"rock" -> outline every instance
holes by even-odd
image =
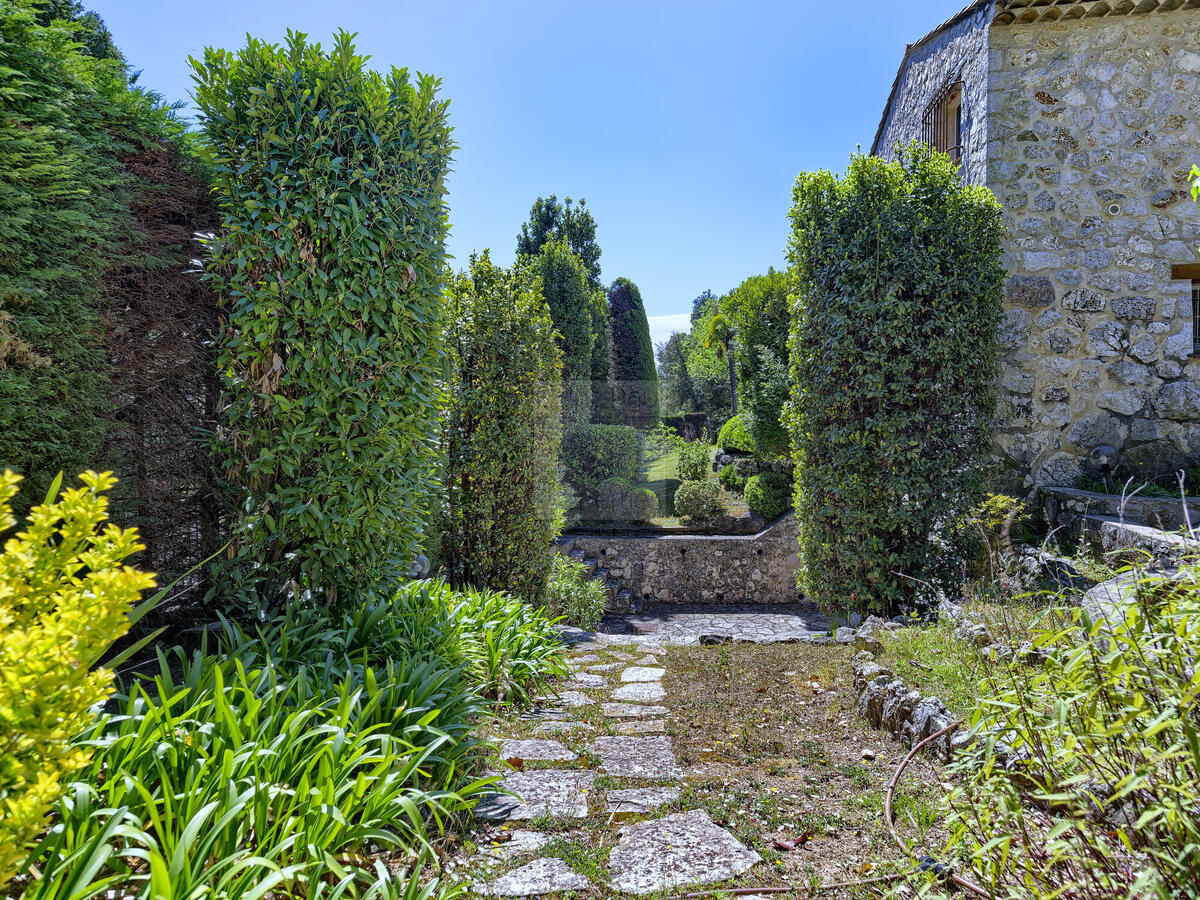
[[[1155,391],[1152,400],[1153,407],[1161,418],[1177,421],[1200,421],[1200,388],[1189,382],[1180,381],[1164,384]]]
[[[876,754],[874,750],[869,748],[864,748],[859,756],[865,761],[871,761],[876,758]]]
[[[935,722],[940,723],[947,714],[945,706],[937,697],[929,697],[921,699],[913,708],[906,724],[901,728],[900,735],[903,742],[910,747],[944,726],[940,724],[936,727],[932,727]]]
[[[1097,406],[1127,416],[1133,415],[1145,406],[1147,399],[1147,393],[1137,390],[1102,392],[1096,400]]]
[[[746,848],[725,830],[716,825],[704,810],[694,810],[623,827],[620,831],[620,839],[609,855],[608,864],[612,887],[621,892],[636,894],[647,894],[683,886],[724,882],[750,869],[760,858],[758,854]]]
[[[480,819],[503,820],[525,820],[546,816],[561,818],[585,818],[588,813],[588,794],[596,773],[579,770],[537,770],[527,772],[519,771],[505,774],[497,786],[502,793],[487,794],[474,809],[475,816]]]
[[[845,626],[836,629],[834,633],[834,638],[837,643],[845,643],[849,644],[854,642],[855,629]]]
[[[619,736],[597,737],[592,750],[601,759],[601,768],[606,774],[626,778],[671,779],[680,777],[671,742],[667,736],[647,736],[641,737]]]
[[[661,684],[656,682],[630,682],[612,692],[612,698],[617,701],[636,702],[651,702],[661,700],[665,697],[665,691]]]
[[[575,673],[571,680],[563,684],[563,687],[568,687],[572,689],[585,689],[605,686],[605,679],[602,675],[588,672]]]
[[[1018,276],[1009,277],[1005,285],[1005,297],[1006,305],[1017,305],[1033,307],[1041,307],[1048,306],[1054,302],[1055,298],[1054,286],[1050,278],[1046,276]]]
[[[662,719],[640,719],[619,722],[616,726],[618,732],[625,735],[644,734],[655,734],[665,732],[667,723]]]
[[[555,858],[534,860],[526,865],[505,874],[489,884],[480,886],[479,891],[486,895],[505,897],[528,897],[568,891],[587,890],[591,885],[587,878],[571,869],[565,861]]]
[[[731,635],[715,634],[703,634],[698,637],[699,644],[707,646],[730,643],[733,641]]]
[[[545,734],[559,733],[575,731],[590,731],[594,730],[593,726],[584,722],[570,721],[549,721],[541,724],[535,728],[535,732]]]
[[[555,699],[557,705],[568,708],[577,708],[595,703],[595,699],[579,691],[568,690],[558,694]]]
[[[864,651],[874,654],[881,654],[884,648],[878,637],[878,633],[883,623],[876,624],[869,619],[866,623],[857,630],[854,635],[854,645],[857,650]]]
[[[487,842],[481,841],[479,845],[479,855],[490,859],[507,860],[517,856],[535,851],[549,842],[549,838],[541,833],[527,830],[518,829],[503,833],[509,835],[509,840],[502,842]]]
[[[668,711],[666,707],[650,705],[640,705],[625,703],[606,703],[601,706],[602,713],[609,718],[642,718],[667,715]]]
[[[899,734],[904,726],[910,719],[916,707],[922,698],[919,691],[906,689],[903,683],[897,680],[891,683],[881,711],[880,724],[883,729],[893,734]]]
[[[857,612],[853,612],[848,615],[847,622],[848,626],[852,628],[857,628],[863,623],[863,618],[861,614]]]
[[[647,814],[662,806],[675,802],[680,795],[680,789],[676,787],[663,787],[659,788],[641,788],[610,790],[605,795],[608,812],[620,814]]]
[[[621,682],[649,682],[660,681],[665,673],[665,669],[654,667],[636,666],[632,666],[622,671],[621,678]]]
[[[1156,307],[1156,299],[1149,297],[1122,297],[1112,299],[1111,306],[1113,314],[1119,318],[1128,319],[1149,320],[1154,318]]]
[[[500,757],[506,760],[515,758],[538,761],[569,761],[577,758],[575,754],[558,741],[543,739],[532,739],[528,740],[505,740],[500,743]]]
[[[858,699],[858,710],[860,715],[875,727],[879,727],[882,719],[883,706],[888,694],[889,680],[887,674],[881,674],[868,683]],[[902,682],[896,681],[895,683],[903,686]]]

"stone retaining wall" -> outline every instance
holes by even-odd
[[[1142,524],[1166,531],[1178,531],[1187,527],[1184,512],[1184,504],[1180,498],[1151,498],[1135,496],[1123,502],[1122,496],[1103,494],[1062,487],[1047,487],[1040,490],[1041,505],[1046,521],[1050,526],[1068,529],[1077,536],[1081,518],[1087,516],[1104,517]],[[1193,526],[1200,526],[1200,497],[1188,497],[1187,512]]]
[[[606,569],[608,577],[620,581],[620,590],[629,590],[632,600],[648,603],[707,603],[752,604],[795,603],[800,597],[795,581],[798,564],[798,531],[794,513],[789,513],[759,533],[745,536],[683,535],[611,536],[593,535],[566,535],[564,551],[577,549]]]

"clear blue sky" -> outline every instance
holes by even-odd
[[[442,77],[459,148],[450,182],[451,252],[462,262],[473,249],[491,248],[497,261],[511,261],[517,231],[536,195],[585,197],[597,221],[604,281],[623,275],[639,284],[649,313],[654,321],[657,341],[690,310],[691,299],[708,287],[720,293],[784,260],[790,187],[800,170],[843,167],[858,144],[868,149],[905,46],[964,6],[967,0],[868,0],[852,4],[798,0],[732,3],[606,0],[591,3],[460,0],[208,0],[198,5],[169,0],[83,0],[103,17],[144,84],[174,99],[190,99],[189,55],[199,55],[206,45],[239,48],[246,34],[277,41],[289,27],[326,42],[338,27],[358,32],[358,43],[376,68],[403,66]]]

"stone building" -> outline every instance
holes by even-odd
[[[972,4],[906,50],[871,151],[890,158],[898,144],[924,139],[960,160],[964,179],[989,186],[1003,204],[1007,224],[1005,314],[1001,335],[998,450],[1025,484],[1072,484],[1096,445],[1114,445],[1128,468],[1151,477],[1200,460],[1200,208],[1191,201],[1189,171],[1200,159],[1200,0],[983,0]]]

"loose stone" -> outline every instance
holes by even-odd
[[[625,893],[646,894],[679,886],[723,882],[750,869],[761,857],[745,847],[726,831],[715,824],[704,810],[694,810],[623,827],[620,832],[620,841],[609,855],[608,866],[614,888]]]

